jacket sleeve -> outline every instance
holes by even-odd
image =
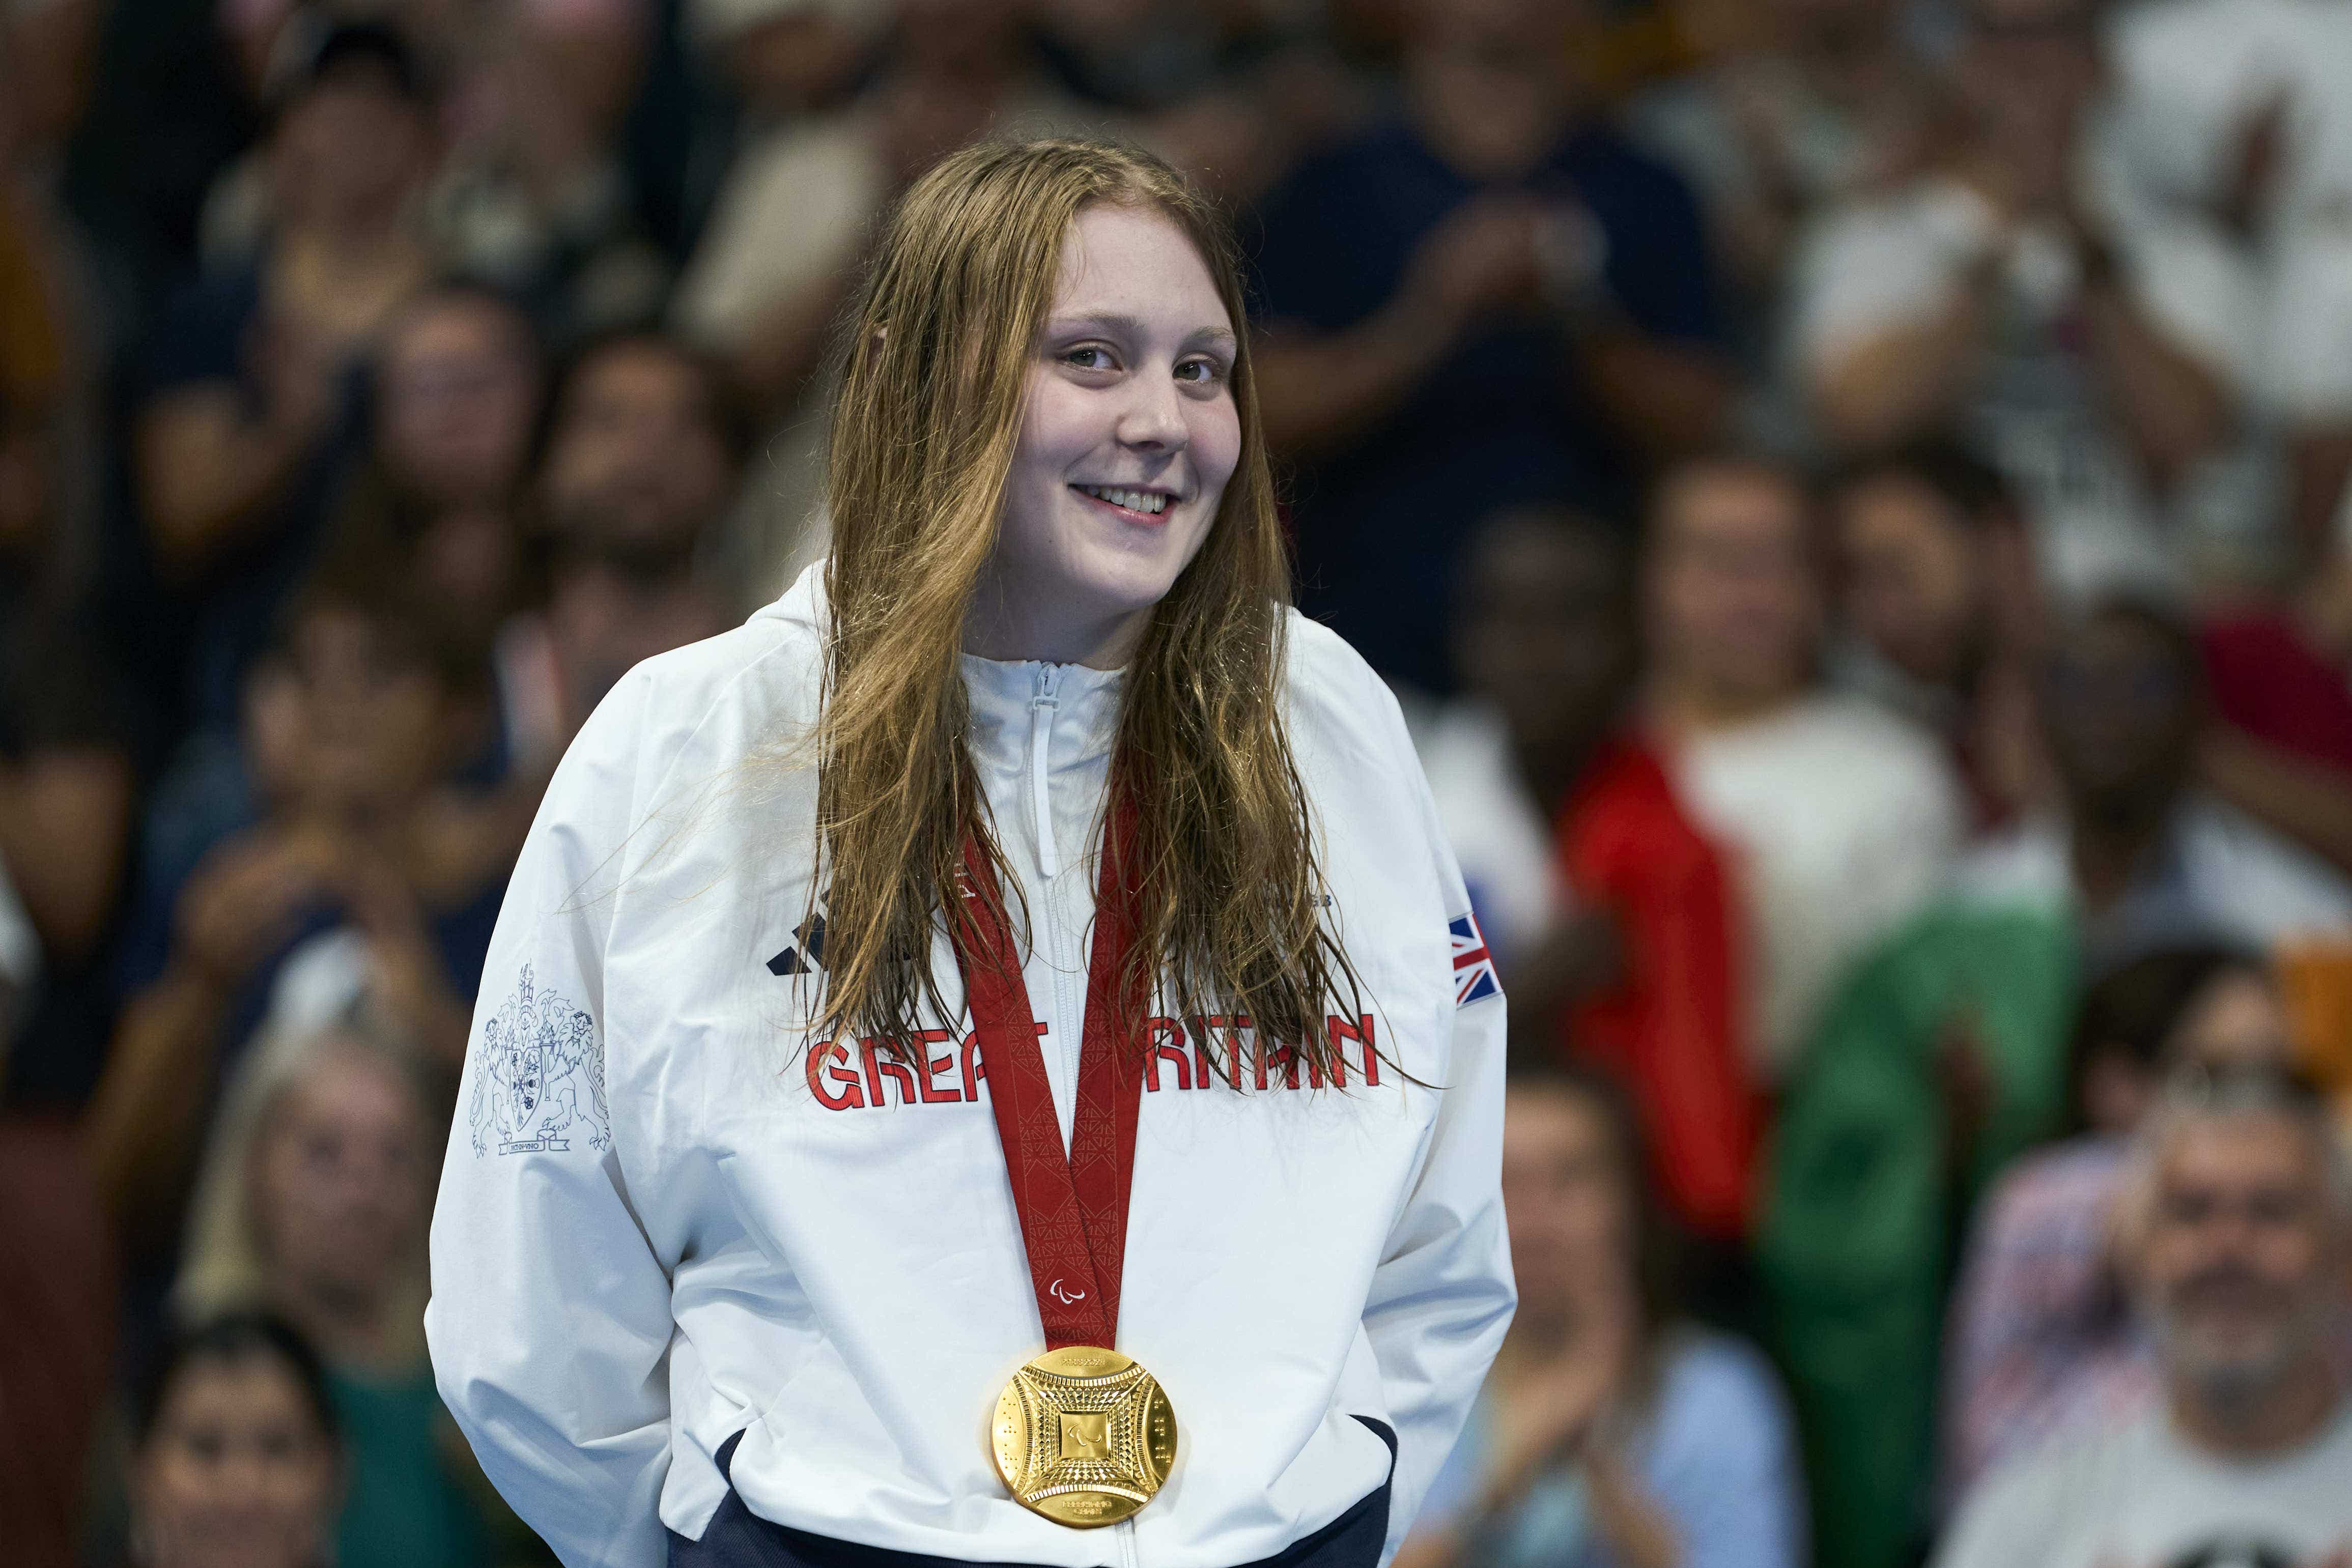
[[[646,675],[640,671],[606,697],[570,749],[549,788],[510,882],[488,952],[431,1233],[432,1294],[425,1322],[439,1392],[499,1491],[570,1568],[658,1568],[667,1552],[656,1505],[670,1456],[667,1356],[672,1331],[669,1280],[633,1211],[605,1088],[604,956],[634,821]]]
[[[1449,1048],[1433,1058],[1444,1064],[1439,1103],[1426,1148],[1374,1273],[1363,1320],[1397,1438],[1384,1563],[1394,1557],[1461,1431],[1517,1305],[1499,1184],[1504,1082],[1505,1000],[1500,991],[1455,1006],[1448,943],[1440,930],[1434,946],[1452,1036]],[[1411,785],[1445,906],[1427,911],[1440,925],[1470,908],[1468,896],[1399,719],[1395,752]]]

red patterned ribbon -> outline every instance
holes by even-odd
[[[1142,977],[1128,981],[1126,959],[1134,927],[1138,884],[1132,807],[1124,803],[1113,812],[1100,870],[1073,1134],[1066,1158],[1017,949],[987,862],[974,837],[964,845],[965,883],[951,927],[1048,1349],[1115,1345],[1140,1092],[1140,1043],[1135,1037],[1145,1011]]]

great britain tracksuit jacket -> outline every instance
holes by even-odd
[[[939,1018],[907,1062],[872,1042],[811,1044],[794,1029],[824,970],[821,888],[811,899],[815,785],[794,747],[816,716],[826,618],[819,568],[741,628],[640,664],[601,703],[559,767],[519,861],[491,945],[433,1226],[428,1336],[441,1394],[500,1492],[569,1565],[653,1568],[675,1533],[699,1539],[730,1490],[757,1519],[864,1546],[959,1560],[1118,1568],[1226,1568],[1276,1555],[1388,1487],[1387,1558],[1456,1437],[1515,1304],[1498,1187],[1505,1006],[1393,698],[1358,656],[1320,625],[1290,617],[1285,709],[1331,897],[1325,915],[1363,981],[1361,1006],[1326,1018],[1346,1082],[1223,1071],[1219,1040],[1246,1020],[1156,1017],[1150,1025],[1117,1345],[1157,1375],[1178,1412],[1181,1448],[1162,1493],[1129,1522],[1076,1531],[1027,1512],[1005,1493],[982,1440],[1009,1373],[1044,1347],[1020,1230],[967,1015]],[[1103,796],[1121,687],[1118,671],[964,657],[972,750],[993,823],[1029,910],[1024,977],[1065,1138],[1072,1122]],[[961,1014],[961,985],[943,925],[933,951],[942,994]]]

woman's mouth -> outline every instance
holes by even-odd
[[[1095,504],[1129,522],[1148,525],[1162,522],[1176,497],[1169,492],[1152,489],[1075,484],[1069,487]]]

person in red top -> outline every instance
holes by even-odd
[[[2331,562],[2311,574],[2284,602],[2215,617],[2200,631],[2212,721],[2200,745],[2199,761],[2205,783],[2236,805],[2352,875],[2352,538],[2346,539]]]
[[[1750,1176],[1764,1117],[1744,1062],[1740,924],[1722,853],[1684,810],[1659,756],[1630,714],[1638,669],[1632,540],[1608,523],[1554,508],[1504,511],[1479,528],[1458,581],[1453,653],[1472,696],[1442,715],[1423,736],[1424,764],[1512,998],[1513,1054],[1564,1050],[1607,1068],[1623,1082],[1640,1112],[1661,1197],[1671,1217],[1702,1240],[1736,1243],[1746,1232]],[[1510,885],[1548,835],[1549,895],[1531,916]],[[1496,831],[1497,801],[1508,799],[1538,824],[1523,836]]]
[[[1563,1029],[1572,1049],[1617,1071],[1634,1096],[1654,1146],[1655,1176],[1669,1209],[1702,1239],[1737,1241],[1747,1230],[1753,1165],[1763,1122],[1762,1101],[1745,1067],[1740,1031],[1741,930],[1721,851],[1687,815],[1656,752],[1640,732],[1625,728],[1607,744],[1566,800],[1558,821],[1559,864],[1579,897],[1607,912],[1615,925],[1620,961],[1612,982],[1591,991],[1568,1011]]]

